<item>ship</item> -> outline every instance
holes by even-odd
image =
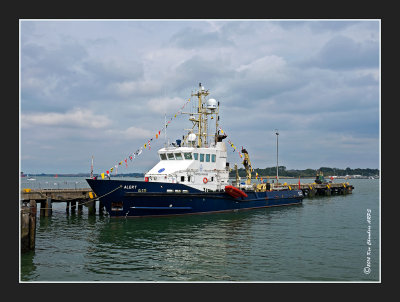
[[[270,183],[252,183],[251,178],[252,168],[247,150],[242,149],[244,157],[243,164],[246,169],[246,182],[241,182],[237,173],[236,180],[231,181],[229,177],[230,167],[227,157],[227,147],[224,140],[228,137],[219,126],[220,118],[220,102],[212,98],[208,98],[210,92],[203,87],[200,82],[197,92],[192,92],[191,96],[195,98],[195,105],[191,112],[181,112],[188,115],[192,126],[182,138],[172,143],[165,143],[164,147],[157,151],[159,161],[144,176],[143,180],[132,180],[90,177],[85,180],[101,202],[110,217],[134,217],[197,214],[255,209],[260,208],[295,205],[301,204],[304,197],[302,190],[298,190],[279,187],[272,189]]]

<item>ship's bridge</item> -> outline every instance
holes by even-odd
[[[214,187],[217,185],[217,181],[227,180],[229,173],[226,166],[226,148],[224,143],[219,142],[213,147],[206,147],[202,148],[190,147],[173,147],[163,148],[158,151],[160,161],[149,171],[145,175],[145,180],[152,182],[175,182],[184,183],[191,186]],[[207,179],[206,183],[203,179]]]
[[[216,169],[217,161],[217,153],[215,148],[201,148],[181,147],[176,148],[163,148],[158,151],[160,161],[144,176],[148,177],[152,176],[152,180],[164,181],[167,175],[180,171],[188,171],[194,169],[196,170],[200,168],[204,170],[211,170]],[[153,179],[156,175],[160,176],[160,178]]]

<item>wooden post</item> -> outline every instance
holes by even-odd
[[[96,204],[95,200],[91,200],[87,203],[88,207],[88,214],[91,215],[95,215],[96,211]]]
[[[71,206],[71,205],[70,201],[67,201],[66,204],[66,213],[69,214]]]
[[[45,207],[44,216],[47,217],[51,216],[52,214],[52,204],[51,197],[48,196],[46,199],[45,203]]]
[[[325,195],[327,196],[331,196],[331,189],[330,188],[326,188],[325,191]]]
[[[40,216],[45,216],[46,201],[45,200],[41,200],[40,205]]]
[[[313,188],[309,190],[309,197],[311,198],[315,197],[316,193],[316,189],[314,188]]]
[[[25,252],[29,251],[30,247],[29,238],[29,209],[26,205],[22,205],[24,206],[21,206],[21,216],[20,220],[21,224],[21,239],[20,237],[21,243],[21,252]]]
[[[78,201],[78,214],[82,214],[83,210],[83,205],[81,201]]]
[[[71,214],[75,214],[76,210],[76,201],[71,201]]]
[[[35,200],[31,200],[29,204],[30,208],[29,219],[29,242],[30,250],[34,250],[35,248],[36,227],[37,205],[37,204]]]

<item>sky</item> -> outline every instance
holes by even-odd
[[[188,101],[201,83],[220,104],[220,125],[238,150],[243,146],[249,153],[253,168],[275,167],[277,162],[277,128],[279,133],[278,165],[289,169],[317,169],[321,167],[352,168],[380,168],[380,44],[380,20],[110,20],[23,20],[20,25],[20,169],[25,173],[89,173],[92,155],[94,159],[94,173],[102,173],[121,162],[151,139],[163,128],[165,115],[168,121]],[[157,150],[165,145],[163,132],[159,139],[151,140],[151,150],[147,148],[133,160],[119,166],[118,173],[146,172],[158,162]],[[167,127],[167,137],[171,142],[181,138],[192,125],[187,115],[178,115]],[[240,156],[227,143],[228,157],[231,167],[236,163],[242,168]],[[190,100],[185,110],[190,110]]]

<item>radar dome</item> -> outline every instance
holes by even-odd
[[[211,100],[210,98],[207,102],[207,109],[214,110],[217,108],[217,102],[216,100],[211,98]]]
[[[192,134],[189,134],[188,139],[188,141],[192,142],[196,140],[196,135],[194,133],[190,133]]]

